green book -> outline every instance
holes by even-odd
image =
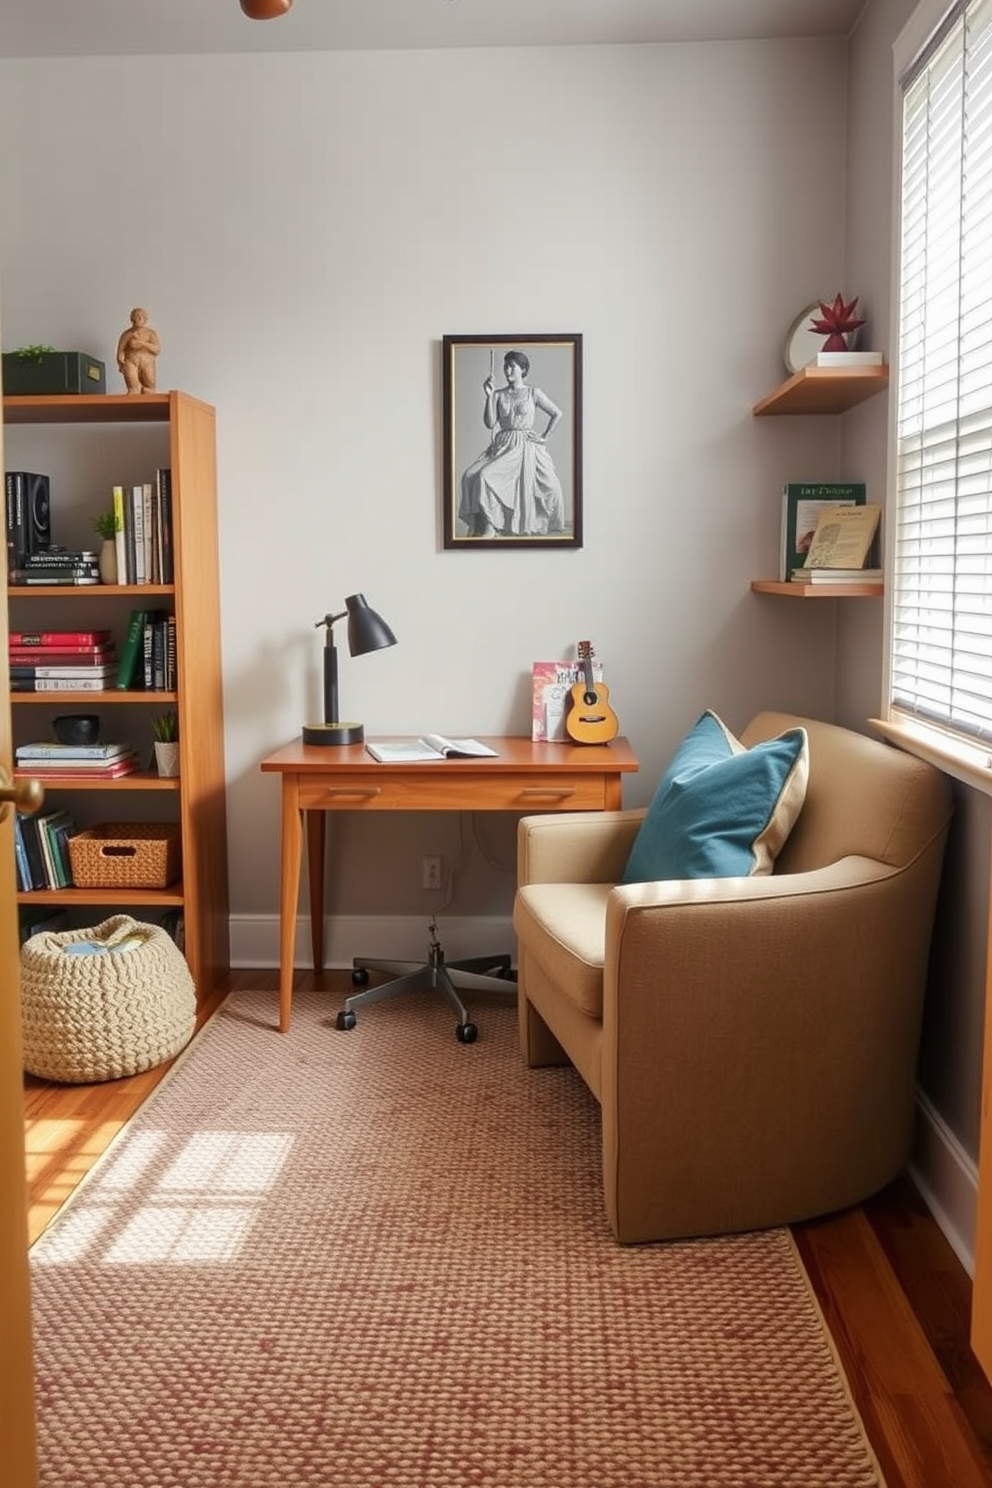
[[[142,609],[136,609],[131,612],[125,637],[121,650],[115,685],[117,689],[127,690],[133,687],[136,679],[139,675],[139,663],[143,658],[143,641],[147,612]]]
[[[804,566],[809,545],[821,511],[829,506],[864,505],[866,501],[866,486],[864,482],[840,483],[790,482],[783,486],[779,580],[790,580],[794,569]]]

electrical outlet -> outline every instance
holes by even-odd
[[[429,856],[422,859],[422,887],[426,890],[440,890],[442,886],[442,860],[440,856]]]

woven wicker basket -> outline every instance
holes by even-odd
[[[196,993],[187,963],[166,930],[118,914],[90,929],[40,933],[28,939],[21,948],[22,1037],[25,1069],[41,1078],[69,1083],[87,1083],[119,1078],[152,1068],[177,1054],[191,1038],[196,1024]],[[75,954],[66,947],[91,941],[98,948],[91,953]],[[125,940],[132,942],[129,949],[111,949]]]
[[[164,888],[178,877],[181,871],[181,840],[178,826],[143,823],[107,823],[84,830],[69,838],[67,842],[74,886],[85,888],[122,887],[143,888]]]

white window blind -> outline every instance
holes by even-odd
[[[956,6],[943,31],[904,81],[898,371],[896,497],[889,701],[892,708],[971,739],[992,739],[992,0],[969,0]]]

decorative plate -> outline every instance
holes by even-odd
[[[820,317],[820,302],[816,301],[805,308],[794,320],[788,331],[783,348],[783,358],[789,373],[793,374],[814,362],[817,354],[825,346],[826,337],[810,328],[810,319]]]

